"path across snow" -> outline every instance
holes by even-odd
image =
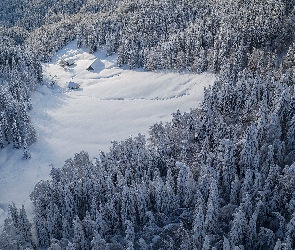
[[[37,91],[32,95],[33,109],[30,114],[37,132],[37,142],[30,146],[32,158],[28,160],[22,159],[23,151],[6,147],[0,151],[0,231],[7,213],[7,207],[13,200],[18,207],[24,204],[30,216],[32,208],[30,204],[29,195],[33,189],[35,184],[42,179],[48,179],[51,166],[62,167],[64,161],[82,150],[88,151],[91,158],[97,156],[100,150],[107,151],[111,145],[111,140],[124,140],[131,135],[135,137],[138,133],[147,134],[150,126],[157,122],[164,122],[171,121],[171,114],[178,109],[182,112],[188,111],[192,108],[198,106],[202,100],[204,87],[214,83],[214,76],[209,74],[200,75],[163,72],[145,72],[141,70],[132,70],[116,67],[116,55],[107,57],[104,50],[89,55],[85,50],[76,48],[74,41],[57,53],[52,62],[43,65],[45,83],[55,79],[56,84],[53,88],[49,88],[45,85],[39,87]],[[75,64],[64,70],[57,62],[62,58],[66,60],[73,59]],[[68,90],[67,85],[70,80],[80,84],[80,90]],[[95,69],[92,71],[85,70],[90,64]]]

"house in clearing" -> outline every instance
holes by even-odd
[[[86,70],[91,71],[95,69],[93,68],[91,64]]]
[[[77,89],[81,86],[79,84],[72,81],[71,80],[68,84],[68,88],[71,89]]]
[[[66,59],[62,59],[59,61],[59,65],[64,68],[64,67],[68,67],[72,65],[74,65],[75,61],[72,59],[64,60]]]
[[[86,69],[86,70],[91,71],[96,71],[94,72],[98,73],[104,69],[105,69],[105,64],[98,58],[96,58]]]

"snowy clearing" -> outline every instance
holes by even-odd
[[[157,122],[164,122],[171,121],[171,114],[178,109],[182,112],[188,111],[192,108],[197,107],[202,100],[204,87],[214,83],[214,76],[209,74],[198,75],[186,73],[152,72],[145,72],[141,70],[130,70],[116,66],[116,55],[107,57],[104,50],[89,55],[85,50],[75,48],[77,43],[73,42],[57,53],[52,62],[43,65],[45,85],[39,87],[32,97],[33,109],[30,113],[37,132],[37,142],[30,147],[32,157],[29,161],[22,159],[23,150],[17,150],[7,147],[0,151],[0,168],[1,172],[0,181],[0,228],[7,214],[7,207],[13,200],[18,208],[24,203],[30,219],[31,209],[29,195],[33,189],[35,184],[42,179],[47,179],[52,166],[61,167],[64,161],[82,150],[87,151],[91,158],[97,156],[100,150],[108,151],[112,140],[124,140],[131,135],[135,137],[138,133],[147,134],[150,126]],[[72,61],[75,63],[67,68],[63,68],[58,64],[61,59]],[[71,90],[66,87],[70,80],[80,85],[79,89]],[[55,81],[54,86],[48,87],[51,81]],[[91,65],[94,70],[86,70]]]

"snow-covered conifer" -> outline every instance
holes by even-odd
[[[239,203],[239,199],[240,195],[239,196],[240,186],[241,186],[240,183],[238,176],[239,175],[235,175],[235,179],[232,181],[231,185],[230,202],[231,204],[235,205]]]
[[[169,168],[167,172],[166,181],[164,185],[163,190],[164,194],[162,198],[161,211],[162,211],[166,214],[175,213],[179,206],[179,201],[177,196],[174,191],[174,183],[173,178],[171,173],[171,169]]]
[[[106,248],[106,242],[96,230],[94,232],[93,240],[92,238],[91,245],[91,249],[96,250],[105,250]]]
[[[209,197],[207,203],[207,209],[204,223],[204,227],[206,234],[213,234],[218,232],[216,230],[218,226],[220,204],[220,200],[219,196],[217,183],[215,179],[211,177],[211,182],[210,186]]]
[[[23,157],[24,159],[28,159],[31,158],[31,155],[29,147],[27,144],[26,138],[25,140],[24,138],[23,147],[24,148]]]
[[[230,238],[231,246],[234,247],[244,243],[246,230],[247,224],[244,211],[240,208],[234,213],[234,217],[231,229],[230,230]]]
[[[195,184],[196,186],[194,179],[193,179],[191,171],[189,167],[181,163],[177,163],[179,169],[177,181],[177,192],[178,198],[180,202],[180,206],[185,206],[183,207],[189,206],[189,205],[192,200],[193,196],[193,192],[195,188]]]
[[[0,148],[4,148],[4,135],[2,131],[1,119],[0,122]]]
[[[294,247],[295,231],[295,213],[293,213],[290,220],[286,226],[286,234],[290,239],[293,239],[293,241],[291,240],[292,247],[293,245]]]
[[[210,250],[211,248],[211,244],[209,236],[206,235],[201,249],[204,250]]]
[[[230,250],[231,249],[229,239],[228,241],[227,237],[224,236],[223,243],[223,250]]]
[[[240,169],[241,174],[246,174],[247,169],[256,169],[258,168],[259,160],[258,150],[257,131],[255,124],[251,124],[249,128],[248,128],[246,140],[242,150],[239,163]]]
[[[73,221],[73,230],[74,228],[73,242],[75,245],[76,249],[87,249],[87,239],[86,239],[82,224],[79,218],[76,216]]]
[[[19,148],[21,147],[22,142],[21,135],[16,121],[14,118],[12,125],[11,135],[13,143],[13,147],[18,149]]]
[[[196,249],[197,247],[197,249],[201,248],[203,242],[204,236],[204,225],[205,219],[204,215],[203,206],[202,204],[197,205],[194,212],[194,218],[192,232],[193,243]]]
[[[136,210],[135,212],[136,204],[135,197],[132,189],[127,186],[124,186],[122,192],[122,196],[121,215],[121,219],[122,223],[123,223],[128,220],[132,221],[133,223],[136,219]]]
[[[60,245],[58,240],[54,239],[52,239],[51,241],[50,248],[49,246],[48,250],[62,250],[62,249]]]
[[[128,221],[125,221],[126,228],[125,233],[125,240],[127,249],[133,249],[133,247],[135,239],[135,235],[133,223],[131,221],[127,220]]]
[[[279,238],[276,242],[274,249],[275,250],[281,250],[282,248],[282,243],[280,239]]]
[[[18,225],[20,237],[22,238],[24,242],[29,242],[29,244],[32,240],[32,235],[31,231],[32,225],[29,221],[27,217],[27,215],[23,204],[21,209],[20,209],[18,221]]]

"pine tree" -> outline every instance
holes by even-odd
[[[134,247],[135,235],[133,223],[131,221],[127,220],[125,223],[126,227],[125,234],[125,240],[127,249],[132,250],[130,249],[134,249]]]
[[[91,242],[91,249],[94,250],[105,250],[106,248],[106,242],[96,230],[94,232],[94,236]]]
[[[0,121],[0,148],[4,148],[4,136],[2,131],[2,127],[1,120]]]
[[[21,210],[20,208],[18,223],[19,230],[20,236],[23,240],[23,242],[31,242],[32,240],[31,228],[32,226],[27,217],[27,215],[23,204]]]
[[[79,218],[76,216],[73,221],[74,234],[73,239],[73,243],[74,243],[77,250],[80,250],[87,249],[86,244],[86,239],[82,224]]]
[[[289,238],[291,243],[291,246],[294,247],[295,245],[295,239],[294,241],[295,237],[295,214],[294,212],[290,220],[286,226],[286,234]]]
[[[192,70],[200,74],[201,73],[207,70],[208,63],[206,55],[206,53],[205,49],[201,48],[199,54],[200,55],[196,58],[192,67]]]
[[[16,120],[14,118],[12,125],[12,132],[11,130],[12,134],[11,135],[13,143],[13,147],[17,149],[21,147],[21,135],[18,127],[17,124]]]
[[[95,226],[96,226],[94,221],[92,221],[91,217],[88,211],[87,210],[84,219],[83,217],[82,224],[84,229],[86,241],[86,244],[85,244],[87,248],[90,248],[91,244],[91,240],[94,236],[94,234]]]
[[[160,174],[157,170],[155,174],[155,179],[153,182],[152,191],[153,189],[155,208],[158,212],[163,212],[161,211],[162,207],[165,208],[163,202],[164,194],[163,189],[164,185],[163,180],[160,176]],[[163,207],[162,205],[163,203]]]
[[[3,127],[4,135],[5,139],[8,144],[10,143],[10,131],[8,123],[5,112],[3,111],[0,113],[1,123]]]
[[[19,249],[20,245],[19,244],[19,240],[18,231],[14,224],[13,220],[10,218],[6,218],[4,222],[3,230],[0,236],[0,247],[3,249]]]
[[[66,248],[66,250],[77,250],[77,248],[76,248],[74,243],[68,242],[68,244]]]
[[[14,203],[11,204],[13,205],[9,205],[9,215],[10,216],[5,219],[2,233],[0,235],[0,248],[7,249],[24,249],[25,246],[31,246],[32,239],[31,228],[32,224],[28,221],[26,213],[26,212],[23,205],[19,212],[19,214],[16,207]]]
[[[203,206],[202,204],[198,204],[200,205],[196,206],[194,217],[192,233],[192,236],[195,248],[197,249],[201,248],[203,240],[205,236],[204,235],[204,215]]]
[[[257,132],[256,126],[252,123],[249,128],[248,128],[246,141],[243,147],[241,154],[239,163],[240,167],[240,173],[242,174],[246,174],[246,170],[249,169],[258,169],[259,159],[258,149]]]
[[[135,193],[136,197],[137,206],[139,219],[142,223],[143,222],[145,215],[145,214],[150,206],[150,199],[148,195],[148,191],[144,183],[141,184],[143,185],[138,184],[138,187]]]
[[[278,239],[275,245],[274,250],[282,250],[282,243],[280,239]]]
[[[242,244],[243,244],[244,240],[245,240],[244,238],[247,222],[246,220],[244,211],[240,208],[234,213],[234,218],[232,226],[230,230],[230,239],[231,245],[233,248]]]
[[[293,249],[292,244],[293,240],[288,234],[286,238],[285,238],[283,243],[282,244],[282,249],[285,250],[291,250]]]
[[[31,157],[31,155],[29,147],[28,147],[26,139],[25,139],[23,143],[24,150],[23,154],[23,158],[26,159],[32,158]]]
[[[179,204],[177,196],[174,191],[174,181],[172,175],[170,167],[167,172],[166,181],[163,188],[163,194],[161,207],[161,211],[168,215],[169,214],[176,212],[176,210],[179,206]]]
[[[220,200],[218,192],[218,188],[216,180],[212,178],[211,181],[210,187],[209,196],[207,203],[207,210],[205,218],[204,227],[206,234],[213,234],[217,233],[218,223],[219,218]]]
[[[257,213],[260,212],[256,209],[252,215],[249,221],[249,224],[247,230],[248,230],[247,234],[246,247],[250,248],[248,249],[254,248],[257,241],[258,240],[257,235],[257,222],[259,214]]]
[[[287,125],[288,129],[286,138],[287,140],[287,149],[288,151],[292,151],[291,153],[293,153],[294,148],[295,150],[295,116],[294,114],[292,118],[289,122],[288,127]]]
[[[235,205],[239,204],[239,197],[240,197],[239,193],[240,187],[240,182],[238,176],[239,175],[235,175],[235,179],[232,181],[231,185],[230,202],[231,204]]]
[[[135,212],[136,204],[134,197],[134,195],[132,189],[127,186],[125,186],[123,187],[122,196],[121,217],[121,221],[124,222],[131,220],[130,221],[134,222],[136,218],[136,210]]]
[[[270,229],[262,227],[260,227],[260,230],[258,236],[258,244],[262,247],[266,247],[272,250],[275,245],[275,236],[274,232]]]
[[[231,248],[230,247],[230,243],[228,239],[224,236],[223,245],[223,250],[230,250]]]
[[[138,241],[139,248],[142,250],[148,250],[148,246],[146,242],[143,238],[140,238]]]
[[[222,166],[222,178],[221,176],[222,181],[222,185],[221,185],[224,191],[222,195],[224,197],[229,197],[230,195],[231,188],[231,184],[234,180],[234,179],[237,174],[237,169],[235,165],[235,156],[234,158],[235,150],[234,145],[232,141],[230,140],[223,140],[221,143],[220,148],[224,149],[224,154],[221,154],[220,157],[219,156]]]
[[[62,249],[60,245],[58,240],[54,239],[52,239],[51,241],[50,248],[49,246],[48,250],[62,250]]]
[[[206,235],[202,246],[202,250],[210,250],[211,246],[210,240],[209,236]]]
[[[189,206],[193,198],[193,192],[195,189],[196,184],[195,183],[194,179],[193,179],[191,171],[189,167],[181,163],[177,163],[179,170],[177,181],[177,190],[178,200],[180,201],[180,205],[184,207],[185,207]]]
[[[50,240],[54,239],[52,238],[60,239],[61,237],[61,233],[62,221],[58,206],[51,200],[46,209],[47,223],[47,227]]]
[[[252,196],[253,194],[254,176],[254,171],[248,168],[245,173],[245,176],[242,185],[241,184],[240,197],[243,199],[245,199],[247,195],[248,195]]]

